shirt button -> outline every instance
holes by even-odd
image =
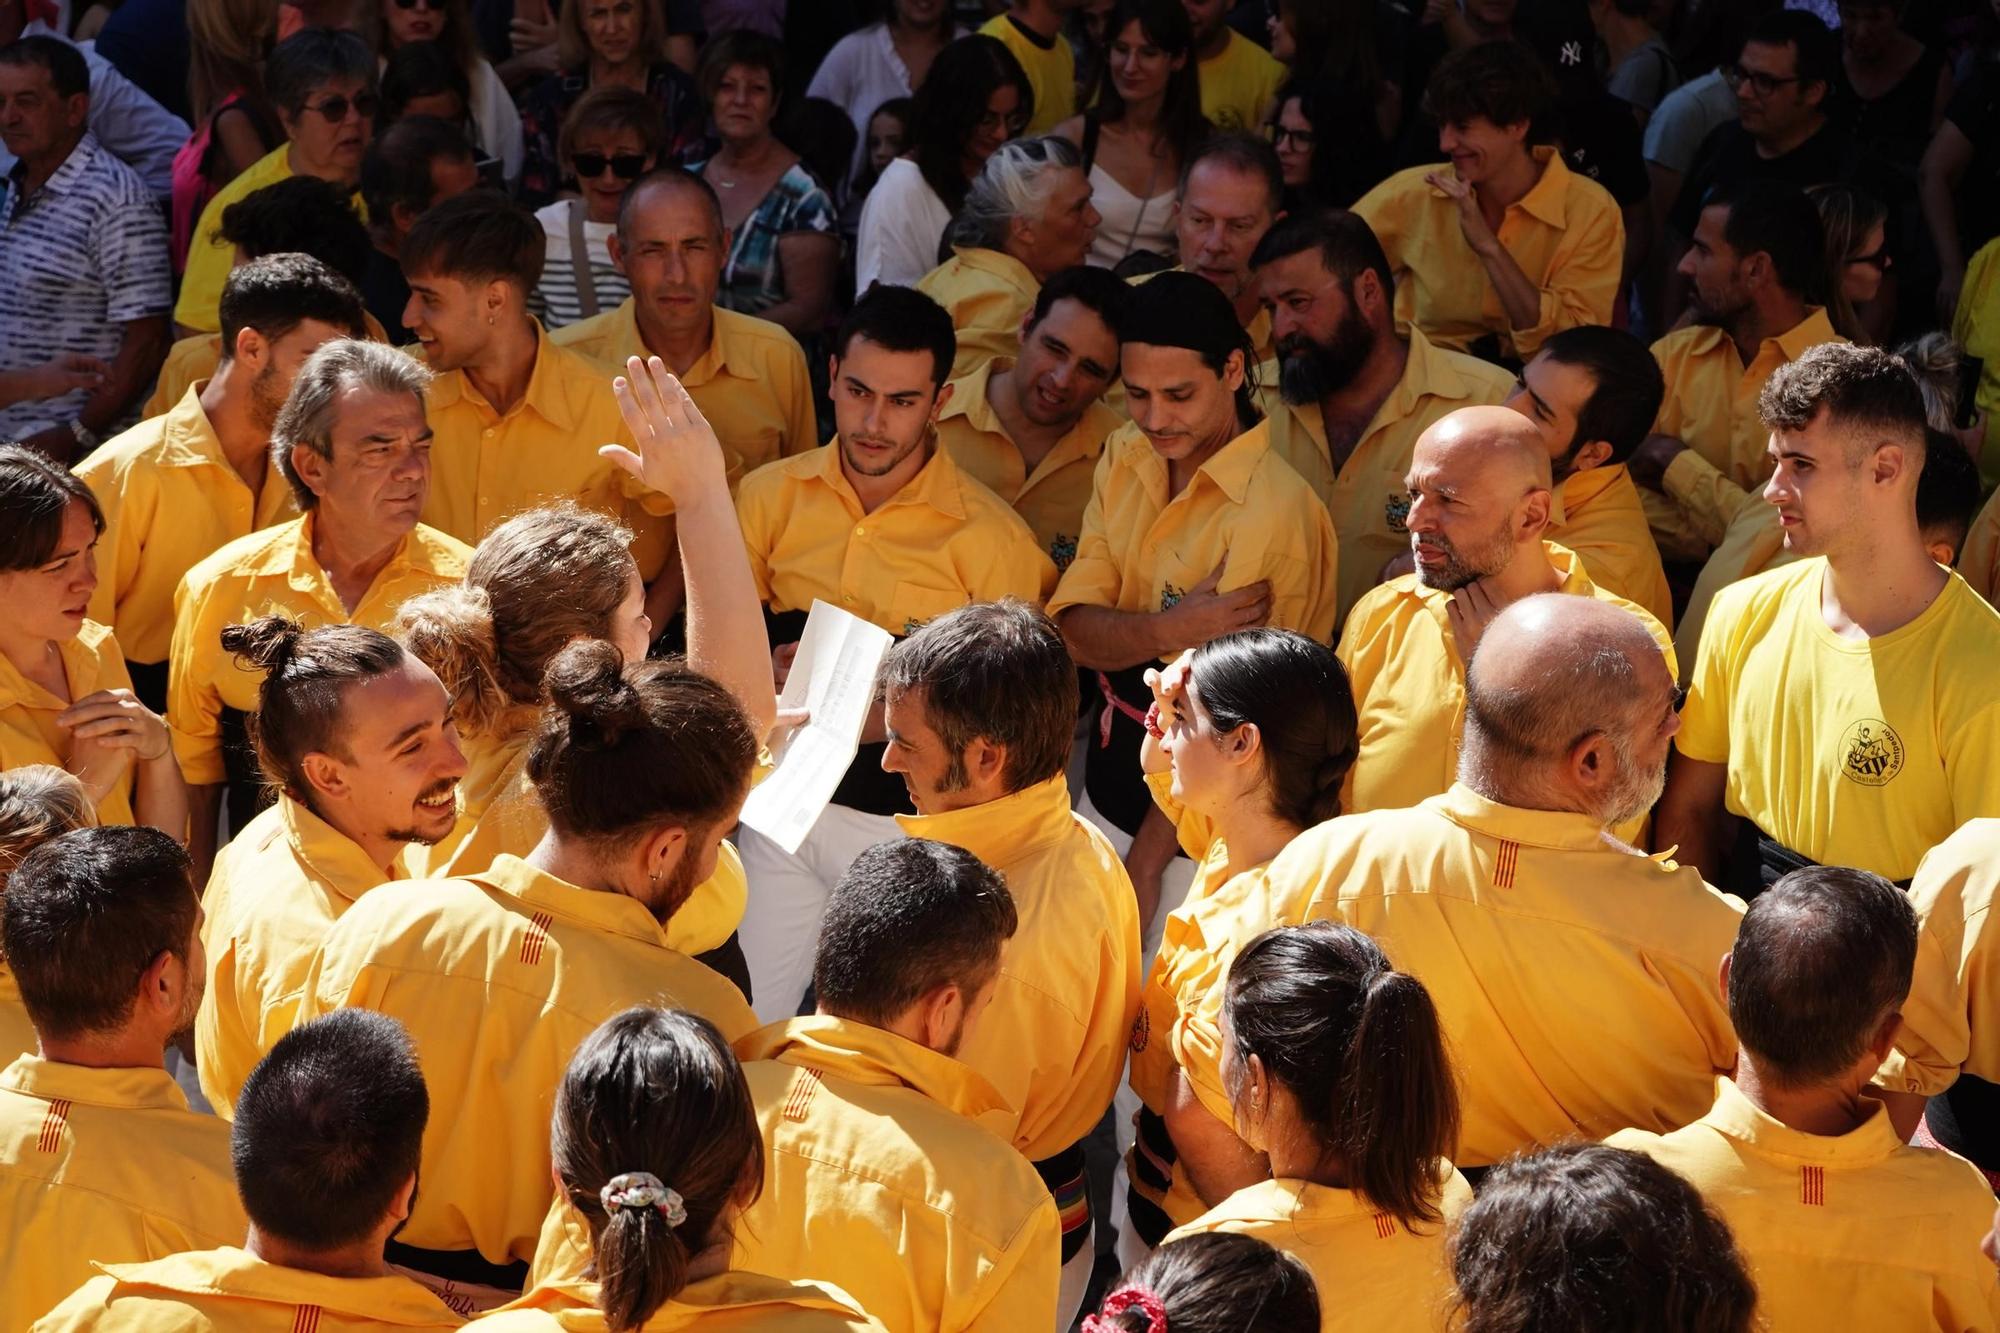
[[[854,530],[854,535],[857,537],[865,537],[866,533],[866,530],[864,526],[857,526]]]
[[[484,437],[491,438],[494,434],[494,428],[488,427],[483,432]]]

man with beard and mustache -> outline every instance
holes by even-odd
[[[955,1056],[978,1031],[999,984],[1003,955],[1017,928],[1017,906],[1001,876],[961,847],[913,838],[869,848],[854,860],[828,901],[813,974],[817,1012],[768,1027],[737,1044],[764,1137],[765,1187],[736,1227],[736,1266],[771,1274],[812,1272],[847,1292],[888,1328],[958,1333],[972,1329],[1041,1330],[1058,1327],[1059,1219],[1047,1186],[1022,1156],[1004,1146],[1018,1117],[988,1080]]]
[[[1275,858],[1266,872],[1278,925],[1330,918],[1362,930],[1430,990],[1463,1090],[1463,1129],[1455,1162],[1474,1167],[1581,1134],[1592,1139],[1631,1125],[1664,1133],[1702,1115],[1736,1054],[1736,1039],[1715,980],[1715,960],[1735,939],[1744,904],[1709,887],[1693,867],[1637,853],[1610,832],[1642,815],[1659,794],[1682,698],[1653,628],[1619,606],[1591,597],[1550,594],[1524,598],[1492,620],[1466,675],[1464,741],[1454,786],[1414,807],[1344,816],[1308,829]],[[1188,1040],[1217,1039],[1218,986],[1190,1020],[1201,1025]]]
[[[1359,722],[1359,753],[1343,793],[1342,809],[1349,812],[1407,807],[1448,790],[1458,772],[1466,711],[1466,668],[1494,616],[1516,601],[1541,593],[1559,593],[1605,602],[1635,616],[1673,667],[1671,640],[1665,628],[1644,610],[1594,584],[1575,552],[1544,538],[1551,506],[1550,463],[1535,424],[1504,406],[1461,408],[1433,425],[1417,442],[1408,476],[1410,541],[1416,569],[1370,591],[1357,604],[1336,648],[1353,688]],[[1629,840],[1640,833],[1643,810],[1618,832]]]
[[[1394,317],[1394,279],[1385,256],[1366,220],[1353,213],[1330,210],[1281,219],[1255,249],[1256,287],[1269,311],[1279,359],[1277,383],[1261,386],[1259,401],[1270,423],[1272,448],[1312,485],[1332,514],[1340,548],[1339,625],[1391,562],[1408,555],[1408,499],[1404,481],[1416,439],[1437,420],[1458,408],[1503,402],[1511,383],[1506,371],[1469,355],[1439,347],[1413,326],[1399,336]]]
[[[93,1274],[92,1263],[129,1263],[237,1240],[246,1224],[232,1178],[228,1126],[189,1109],[186,1097],[164,1068],[163,1051],[192,1026],[203,994],[202,910],[185,852],[173,838],[144,826],[82,828],[53,838],[23,859],[0,898],[0,942],[41,1047],[0,1071],[0,1211],[13,1222],[0,1264],[0,1326],[21,1330]]]
[[[117,632],[138,696],[152,708],[165,709],[175,587],[192,566],[221,546],[295,515],[292,491],[268,460],[271,431],[299,368],[318,347],[334,338],[364,336],[361,298],[348,282],[319,261],[300,254],[278,254],[251,261],[231,271],[220,304],[222,358],[209,379],[195,384],[165,415],[151,418],[103,444],[75,469],[96,496],[106,522],[97,547],[99,581],[89,615]]]
[[[408,874],[401,858],[407,843],[433,844],[452,832],[457,813],[457,786],[467,767],[451,724],[449,697],[432,670],[383,633],[354,624],[305,629],[296,621],[270,616],[222,631],[223,647],[263,675],[253,727],[260,769],[279,797],[219,854],[204,896],[208,999],[196,1025],[196,1054],[203,1092],[221,1116],[229,1118],[245,1078],[278,1038],[291,1029],[310,960],[328,930],[360,895]]]

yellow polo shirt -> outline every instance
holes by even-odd
[[[1753,1104],[1728,1078],[1717,1078],[1715,1104],[1700,1120],[1663,1136],[1632,1129],[1612,1136],[1610,1145],[1646,1154],[1685,1177],[1726,1221],[1756,1287],[1760,1324],[1771,1329],[1935,1329],[1947,1333],[2000,1327],[2000,1278],[1978,1249],[1993,1221],[1995,1196],[1977,1168],[1950,1153],[1905,1146],[1890,1124],[1887,1109],[1877,1101],[1860,1127],[1839,1136],[1809,1134],[1783,1124]]]
[[[290,143],[285,141],[220,189],[206,204],[196,224],[174,313],[175,322],[197,331],[214,332],[219,329],[219,301],[234,259],[234,249],[219,240],[223,211],[255,191],[295,175],[289,161]],[[365,205],[358,190],[349,198],[355,213],[364,223],[368,220]]]
[[[1896,1046],[1875,1081],[1892,1090],[1931,1096],[1946,1091],[1962,1071],[1991,1082],[2000,1081],[2000,1023],[1992,1020],[1991,999],[2000,983],[2000,941],[1989,927],[1992,907],[2000,886],[2000,820],[1984,818],[1970,820],[1922,858],[1908,893],[1922,925],[1911,991],[1902,1007],[1903,1023]]]
[[[1060,34],[1046,40],[1021,28],[1003,13],[990,18],[977,32],[998,39],[1014,55],[1027,77],[1034,107],[1023,133],[1029,136],[1045,135],[1076,113],[1074,56],[1066,39]]]
[[[101,690],[131,689],[131,681],[119,643],[109,628],[86,618],[75,638],[58,643],[71,698],[63,701],[21,673],[5,655],[0,653],[0,771],[37,763],[67,767],[71,750],[72,734],[56,724],[56,718],[75,702]],[[101,824],[133,824],[133,799],[137,773],[129,768],[125,777],[96,805],[98,819]]]
[[[1437,344],[1462,351],[1486,335],[1496,335],[1502,355],[1521,360],[1531,357],[1553,333],[1577,326],[1611,324],[1623,263],[1624,225],[1617,202],[1595,181],[1573,174],[1555,150],[1539,146],[1531,151],[1543,170],[1534,187],[1507,207],[1497,232],[1499,242],[1540,292],[1540,314],[1534,326],[1514,330],[1486,271],[1463,236],[1457,202],[1425,180],[1428,174],[1453,170],[1446,162],[1417,166],[1393,174],[1354,204],[1354,211],[1370,224],[1382,246],[1395,277],[1397,322],[1420,328]]]
[[[597,453],[603,443],[632,444],[611,388],[612,371],[569,349],[557,346],[537,322],[538,352],[526,393],[505,415],[496,412],[460,369],[442,373],[432,382],[425,404],[433,433],[430,486],[423,522],[472,546],[503,519],[551,500],[568,499],[609,516],[635,533],[632,550],[643,577],[650,582],[666,563],[669,543],[665,500]]]
[[[1952,325],[1952,334],[1967,355],[1981,358],[1984,366],[1973,396],[1978,407],[1989,414],[1980,459],[1983,483],[1990,487],[2000,482],[2000,244],[1990,240],[1970,258]]]
[[[1289,74],[1285,65],[1241,33],[1230,29],[1224,49],[1217,55],[1198,61],[1198,77],[1203,115],[1218,129],[1261,133],[1274,96]]]
[[[1915,620],[1888,634],[1856,643],[1840,639],[1826,626],[1820,608],[1825,558],[1812,558],[1742,581],[1718,592],[1709,613],[1675,744],[1689,759],[1727,765],[1726,809],[1755,823],[1765,834],[1809,860],[1870,870],[1892,880],[1908,880],[1925,853],[1970,818],[2000,815],[2000,703],[1991,686],[1993,664],[2000,659],[2000,615],[1952,573],[1942,593]]]
[[[684,1008],[708,1018],[732,1041],[755,1029],[755,1018],[735,985],[671,948],[661,924],[635,898],[568,885],[512,856],[501,856],[488,870],[461,878],[384,886],[355,902],[326,935],[301,996],[299,1023],[343,1006],[377,1009],[403,1021],[416,1044],[431,1096],[431,1114],[422,1156],[423,1186],[401,1240],[420,1249],[477,1250],[491,1264],[530,1259],[552,1194],[547,1130],[554,1092],[578,1044],[607,1018],[637,1003]]]
[[[1348,673],[1357,708],[1360,750],[1343,786],[1343,813],[1408,807],[1447,790],[1456,782],[1465,715],[1465,664],[1450,623],[1451,593],[1424,587],[1409,573],[1371,590],[1353,609],[1336,651]],[[1674,669],[1673,642],[1663,626],[1642,608],[1595,585],[1575,553],[1552,541],[1542,542],[1550,563],[1560,578],[1559,592],[1591,598],[1632,613],[1643,623]],[[1620,834],[1638,834],[1643,816]]]
[[[726,1272],[690,1283],[653,1313],[644,1325],[645,1333],[881,1333],[884,1326],[856,1309],[851,1298],[835,1287],[819,1282],[787,1281],[754,1273]],[[480,1328],[488,1333],[608,1333],[608,1320],[598,1307],[599,1285],[580,1278],[557,1278],[538,1284],[518,1300],[480,1317]]]
[[[1003,875],[1016,905],[1020,926],[1005,946],[995,996],[959,1050],[958,1058],[984,1077],[1019,1115],[1010,1140],[1031,1162],[1047,1159],[1082,1140],[1099,1122],[1121,1079],[1141,981],[1140,927],[1133,888],[1116,851],[1102,833],[1071,809],[1066,778],[1059,775],[992,802],[947,814],[895,816],[905,834],[960,846]]]
[[[974,373],[996,357],[1015,358],[1019,356],[1022,320],[1031,310],[1041,286],[1030,270],[1012,255],[993,249],[953,246],[953,256],[925,275],[916,288],[936,301],[951,317],[957,341],[951,377],[957,379]]]
[[[997,358],[955,382],[953,394],[936,423],[939,443],[964,470],[1012,506],[1029,525],[1059,572],[1074,559],[1097,463],[1107,437],[1122,424],[1117,412],[1095,401],[1031,471],[987,399],[991,375],[1013,368],[1012,358]]]
[[[233,1119],[233,1105],[252,1069],[293,1026],[301,992],[319,942],[360,894],[403,875],[400,859],[394,874],[385,874],[361,847],[292,798],[281,794],[275,804],[255,817],[218,854],[204,896],[203,941],[208,963],[207,988],[195,1027],[197,1062],[203,1093],[223,1119]]]
[[[39,1038],[26,1011],[17,980],[0,959],[0,1058],[10,1063],[19,1056],[37,1054],[39,1047]]]
[[[1266,414],[1272,449],[1308,482],[1328,508],[1340,543],[1338,624],[1343,624],[1357,601],[1376,583],[1384,564],[1410,551],[1406,520],[1410,504],[1406,481],[1417,439],[1440,418],[1465,406],[1501,404],[1512,390],[1514,378],[1498,367],[1468,355],[1436,346],[1419,329],[1411,328],[1405,372],[1361,434],[1345,461],[1336,470],[1320,404],[1286,404],[1278,390],[1278,363],[1267,361],[1259,373],[1258,405]]]
[[[149,664],[167,661],[174,627],[174,593],[181,580],[197,562],[231,541],[298,516],[291,488],[275,465],[266,467],[259,487],[254,491],[228,460],[200,403],[198,385],[191,387],[165,415],[146,420],[97,448],[75,471],[90,486],[104,514],[105,528],[97,546],[98,584],[89,606],[92,619],[113,626],[130,661]]]
[[[1399,968],[1423,981],[1432,995],[1461,1082],[1463,1125],[1456,1163],[1483,1167],[1515,1152],[1579,1136],[1595,1139],[1627,1125],[1663,1130],[1689,1122],[1708,1104],[1714,1075],[1734,1067],[1736,1039],[1715,978],[1720,958],[1733,947],[1744,904],[1707,886],[1695,869],[1620,847],[1587,815],[1506,807],[1458,785],[1412,809],[1378,811],[1329,821],[1305,832],[1274,860],[1269,871],[1281,924],[1333,918],[1370,934]],[[1202,1020],[1215,1027],[1212,1006]]]
[[[141,410],[142,419],[164,414],[185,395],[188,389],[211,377],[220,363],[221,335],[219,331],[198,334],[175,341],[170,347],[151,394]],[[385,343],[391,342],[387,332],[373,314],[364,309],[362,316],[368,340]]]
[[[238,663],[219,643],[222,629],[268,614],[284,613],[311,627],[352,623],[388,632],[403,601],[463,578],[472,553],[463,542],[420,524],[413,528],[350,615],[312,552],[314,512],[230,542],[197,563],[180,582],[174,597],[175,622],[170,654],[168,719],[183,776],[193,786],[224,782],[221,716],[225,708],[254,714],[263,675]]]
[[[900,636],[964,604],[1012,596],[1034,604],[1044,601],[1055,584],[1055,568],[1024,521],[1003,501],[961,469],[945,450],[930,446],[930,460],[911,482],[871,513],[865,513],[843,470],[838,442],[764,467],[745,480],[738,494],[738,513],[759,598],[774,612],[809,610],[816,597]]]
[[[1650,531],[1638,489],[1624,464],[1608,464],[1572,474],[1553,490],[1548,537],[1575,553],[1596,585],[1640,607],[1665,628],[1674,625],[1672,597],[1658,549]]]
[[[707,351],[679,378],[724,446],[732,489],[748,473],[778,458],[806,452],[819,444],[811,384],[803,351],[789,332],[773,322],[716,306],[712,311],[712,337]],[[610,375],[624,375],[628,358],[649,356],[636,320],[635,299],[629,297],[616,308],[551,332],[553,342],[606,367]]]
[[[1472,1189],[1449,1162],[1441,1162],[1443,1223],[1412,1232],[1388,1213],[1375,1210],[1357,1192],[1296,1179],[1267,1180],[1237,1191],[1193,1222],[1172,1232],[1169,1241],[1211,1232],[1253,1235],[1299,1259],[1312,1272],[1321,1294],[1321,1333],[1372,1333],[1383,1328],[1444,1330],[1454,1288],[1444,1232],[1472,1202]]]
[[[1646,491],[1641,498],[1663,555],[1673,560],[1699,560],[1718,544],[1736,513],[1758,497],[1772,470],[1767,451],[1769,434],[1757,409],[1761,392],[1773,373],[1817,344],[1848,341],[1835,332],[1824,310],[1816,307],[1800,323],[1777,337],[1763,340],[1753,361],[1746,368],[1731,336],[1714,325],[1695,325],[1671,332],[1650,348],[1664,375],[1666,390],[1653,432],[1678,437],[1689,447],[1668,466],[1663,480],[1664,494]]]
[[[2000,599],[2000,492],[1996,492],[1980,509],[1969,529],[1959,557],[1957,568],[1970,586],[1991,604]]]
[[[113,1263],[152,1259],[242,1238],[247,1226],[232,1174],[228,1126],[212,1117],[192,1112],[176,1083],[160,1068],[96,1068],[52,1062],[29,1053],[0,1071],[0,1214],[8,1241],[0,1253],[0,1328],[22,1329],[91,1277],[93,1261]]]
[[[807,1276],[836,1284],[891,1329],[1016,1333],[1055,1327],[1060,1266],[1058,1217],[1047,1187],[1024,1158],[1004,1146],[1014,1118],[997,1092],[968,1066],[880,1029],[822,1015],[768,1026],[738,1044],[766,1145],[764,1193],[738,1220],[734,1267],[786,1277]]]
[[[141,1263],[97,1266],[100,1272],[33,1327],[32,1333],[332,1333],[407,1333],[411,1330],[459,1328],[466,1322],[429,1291],[408,1277],[344,1278],[270,1264],[233,1245]]]
[[[1099,461],[1076,558],[1064,574],[1048,607],[1051,617],[1079,604],[1141,614],[1164,611],[1221,566],[1223,593],[1268,579],[1272,596],[1269,624],[1330,643],[1336,624],[1339,552],[1332,519],[1309,485],[1271,448],[1269,423],[1260,423],[1211,455],[1179,494],[1170,497],[1168,467],[1136,425],[1124,427],[1110,438]]]

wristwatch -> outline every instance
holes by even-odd
[[[68,428],[77,443],[80,454],[86,454],[97,446],[100,441],[98,436],[82,423],[80,419],[73,418],[68,423]]]

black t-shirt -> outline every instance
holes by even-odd
[[[1962,248],[1966,257],[2000,233],[2000,64],[1990,61],[1982,64],[1968,81],[1956,91],[1945,117],[1973,144],[1973,157],[1957,190]]]
[[[1681,237],[1691,237],[1707,196],[1719,186],[1732,185],[1752,177],[1806,186],[1835,181],[1851,181],[1866,188],[1866,182],[1854,180],[1857,170],[1851,141],[1845,130],[1830,122],[1792,151],[1771,159],[1759,156],[1754,138],[1737,122],[1731,121],[1712,131],[1701,147],[1671,214],[1671,226]]]

